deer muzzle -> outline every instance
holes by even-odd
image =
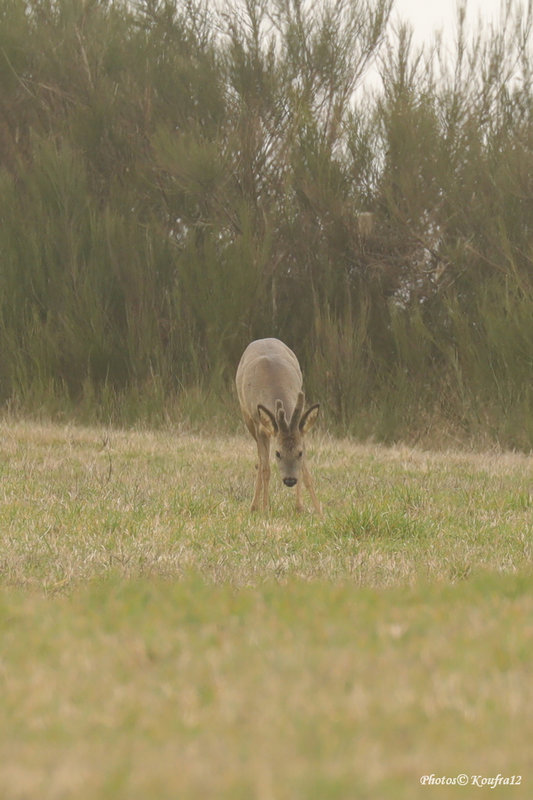
[[[283,479],[283,482],[286,486],[291,487],[295,486],[297,482],[297,479],[293,477],[287,477]]]

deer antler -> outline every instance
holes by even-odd
[[[287,422],[284,407],[282,401],[278,399],[275,406],[276,412],[276,420],[278,424],[279,429],[284,433],[289,433],[289,426]]]
[[[304,405],[304,393],[300,391],[298,394],[296,405],[293,412],[290,423],[290,432],[293,433],[295,432],[302,416]]]

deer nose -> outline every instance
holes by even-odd
[[[297,483],[297,479],[292,477],[288,477],[283,479],[283,483],[288,487],[292,487]]]

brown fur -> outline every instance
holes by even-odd
[[[301,491],[302,480],[308,490],[316,511],[322,516],[322,509],[314,490],[313,482],[305,461],[305,451],[304,436],[314,424],[318,415],[319,405],[313,405],[304,412],[304,395],[302,389],[302,375],[298,361],[293,351],[278,339],[270,338],[253,341],[244,351],[237,370],[236,384],[239,401],[245,424],[257,443],[259,462],[251,510],[267,509],[270,474],[270,440],[275,439],[276,461],[283,481],[289,486],[294,485],[296,489],[296,506],[299,511],[303,509]]]

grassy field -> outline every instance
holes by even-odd
[[[0,796],[6,800],[188,798],[300,800],[477,796],[524,798],[533,796],[533,684],[531,666],[533,662],[533,458],[514,454],[437,453],[359,445],[316,434],[309,447],[310,466],[326,513],[323,521],[309,511],[296,516],[290,491],[273,481],[269,516],[249,514],[256,454],[247,436],[208,438],[177,430],[153,432],[89,429],[6,420],[0,424],[0,627]],[[452,778],[467,774],[468,786],[420,785],[422,775]],[[484,789],[476,784],[499,775],[516,783]]]

